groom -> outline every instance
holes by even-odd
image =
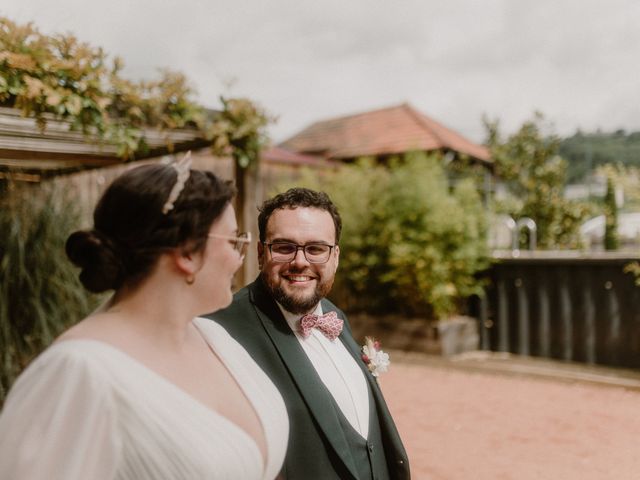
[[[290,421],[289,444],[282,475],[292,480],[367,479],[410,479],[407,456],[378,384],[361,358],[361,348],[354,340],[344,313],[325,298],[331,289],[338,265],[341,219],[336,207],[325,193],[302,188],[293,188],[267,201],[262,205],[258,219],[260,239],[258,246],[260,274],[257,280],[237,293],[231,306],[210,316],[240,342],[276,385],[285,400]]]

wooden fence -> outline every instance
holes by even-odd
[[[625,272],[625,267],[639,259],[628,254],[583,254],[576,252],[524,252],[517,258],[501,257],[488,272],[489,284],[486,298],[479,301],[477,312],[480,322],[480,342],[483,349],[595,364],[633,368],[640,368],[640,287],[636,287],[634,274]]]

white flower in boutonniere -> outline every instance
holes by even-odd
[[[389,355],[380,349],[380,343],[370,337],[365,337],[365,344],[362,348],[362,360],[366,363],[369,370],[374,377],[378,377],[380,373],[383,373],[387,371],[390,364]]]

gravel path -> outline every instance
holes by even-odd
[[[512,377],[490,373],[480,373],[400,361],[392,363],[390,371],[381,377],[381,385],[408,452],[414,479],[445,480],[640,480],[640,392],[616,388],[532,378]]]

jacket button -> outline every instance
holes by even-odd
[[[374,447],[372,446],[374,445],[368,445],[368,448],[369,452],[373,452]]]

